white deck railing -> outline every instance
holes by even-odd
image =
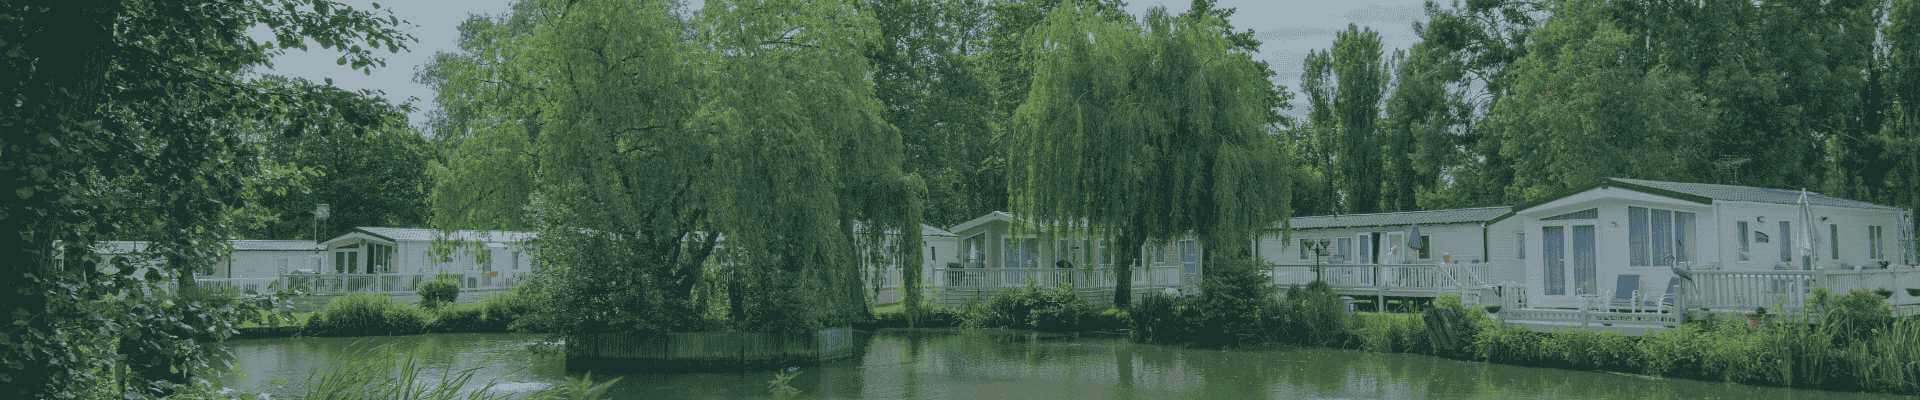
[[[243,292],[262,293],[293,289],[305,291],[311,294],[330,294],[364,292],[413,293],[419,283],[433,279],[442,273],[428,273],[398,274],[289,274],[268,278],[195,278],[196,284],[211,288],[232,288]],[[449,273],[460,281],[463,289],[470,290],[510,288],[520,280],[512,275],[481,272]]]
[[[1725,270],[1691,270],[1692,280],[1683,297],[1684,308],[1747,312],[1761,307],[1773,311],[1797,312],[1803,309],[1814,288],[1825,288],[1834,295],[1841,295],[1854,290],[1884,290],[1890,292],[1889,303],[1898,311],[1910,312],[1920,306],[1920,296],[1916,296],[1907,289],[1920,290],[1920,271],[1910,267],[1898,267],[1891,269],[1855,270],[1773,270],[1751,271]]]
[[[1114,288],[1117,284],[1117,270],[1108,267],[1090,268],[944,268],[935,268],[931,278],[935,287],[951,289],[1006,289],[1032,287],[1045,288],[1063,286],[1078,288]],[[1131,286],[1136,288],[1167,287],[1186,285],[1197,285],[1197,277],[1183,272],[1181,266],[1158,265],[1148,268],[1135,268],[1130,280]]]
[[[1364,265],[1344,264],[1322,265],[1298,264],[1278,264],[1269,266],[1268,273],[1272,284],[1279,287],[1308,285],[1316,279],[1325,281],[1329,286],[1337,290],[1367,290],[1393,292],[1405,294],[1453,292],[1477,287],[1487,281],[1488,268],[1487,264],[1368,264]]]

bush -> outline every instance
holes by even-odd
[[[1354,346],[1361,350],[1385,352],[1432,353],[1424,324],[1420,315],[1407,314],[1369,313],[1354,316],[1351,336],[1355,341]]]
[[[1134,340],[1152,343],[1168,343],[1190,339],[1198,314],[1188,310],[1179,299],[1159,293],[1152,293],[1135,301],[1127,312],[1132,329],[1131,334]]]
[[[1324,282],[1316,281],[1303,288],[1293,287],[1288,290],[1285,297],[1277,304],[1278,309],[1269,312],[1280,314],[1268,322],[1284,324],[1277,329],[1269,328],[1269,332],[1282,335],[1284,340],[1297,344],[1327,346],[1337,346],[1347,341],[1350,334],[1348,330],[1348,311],[1336,292]]]
[[[1202,295],[1193,302],[1200,319],[1197,336],[1193,339],[1205,344],[1228,344],[1259,341],[1265,329],[1259,317],[1261,308],[1273,294],[1267,279],[1256,272],[1257,263],[1247,260],[1230,260],[1219,262],[1202,283]]]
[[[451,275],[442,273],[433,279],[421,283],[415,288],[420,298],[420,306],[430,309],[434,309],[443,305],[452,304],[456,301],[461,289],[458,279]]]
[[[986,301],[969,305],[961,317],[963,326],[979,328],[1033,329],[1053,332],[1083,330],[1083,323],[1091,321],[1095,317],[1093,308],[1067,287],[1044,289],[1029,288],[997,294]]]
[[[536,313],[536,305],[531,297],[525,293],[524,286],[519,286],[485,300],[481,304],[485,326],[496,331],[514,330],[519,331],[529,331],[536,330],[525,317]]]
[[[433,311],[434,317],[426,328],[432,332],[496,332],[505,330],[505,325],[494,325],[487,317],[485,310],[479,304],[457,304],[442,307]]]
[[[415,334],[424,332],[431,317],[426,311],[412,305],[394,302],[386,294],[356,293],[335,298],[328,303],[325,308],[308,319],[304,334],[318,336],[365,336]]]

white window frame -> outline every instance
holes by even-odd
[[[1751,229],[1747,221],[1742,220],[1735,223],[1735,228],[1737,232],[1737,260],[1741,262],[1750,262],[1750,242],[1752,234]]]
[[[1683,262],[1697,262],[1699,243],[1697,232],[1699,222],[1698,213],[1673,209],[1636,206],[1628,206],[1628,226],[1626,230],[1626,238],[1629,250],[1628,263],[1630,267],[1643,268],[1671,267]],[[1655,228],[1659,223],[1654,219],[1658,211],[1665,214],[1666,242],[1664,248],[1654,246],[1661,235]],[[1644,243],[1634,243],[1635,222],[1645,223],[1645,232]],[[1647,259],[1644,264],[1634,258],[1632,252],[1636,245],[1645,250]],[[1645,217],[1645,222],[1632,218],[1635,209],[1640,209]],[[1690,216],[1691,221],[1683,229],[1681,222],[1683,215]],[[1659,254],[1662,249],[1671,254]]]

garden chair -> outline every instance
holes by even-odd
[[[1616,286],[1613,295],[1609,304],[1610,308],[1631,310],[1637,312],[1640,306],[1637,300],[1639,295],[1640,283],[1640,276],[1636,274],[1622,274],[1617,277]]]

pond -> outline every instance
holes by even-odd
[[[1206,349],[1134,344],[1122,338],[1057,336],[1001,331],[917,331],[889,330],[866,336],[865,352],[852,360],[804,368],[791,384],[810,398],[941,399],[1012,398],[1066,399],[1070,398],[1213,399],[1284,398],[1701,399],[1897,398],[1892,396],[1824,392],[1457,361],[1433,357],[1308,348]],[[221,379],[231,387],[285,395],[299,392],[308,375],[366,355],[370,347],[389,354],[411,354],[436,378],[441,371],[475,369],[476,382],[496,381],[498,391],[532,391],[566,379],[561,356],[528,350],[542,342],[543,336],[506,334],[439,334],[380,338],[292,338],[230,341],[235,372]],[[613,392],[618,399],[708,399],[765,397],[774,370],[752,372],[625,375]]]

